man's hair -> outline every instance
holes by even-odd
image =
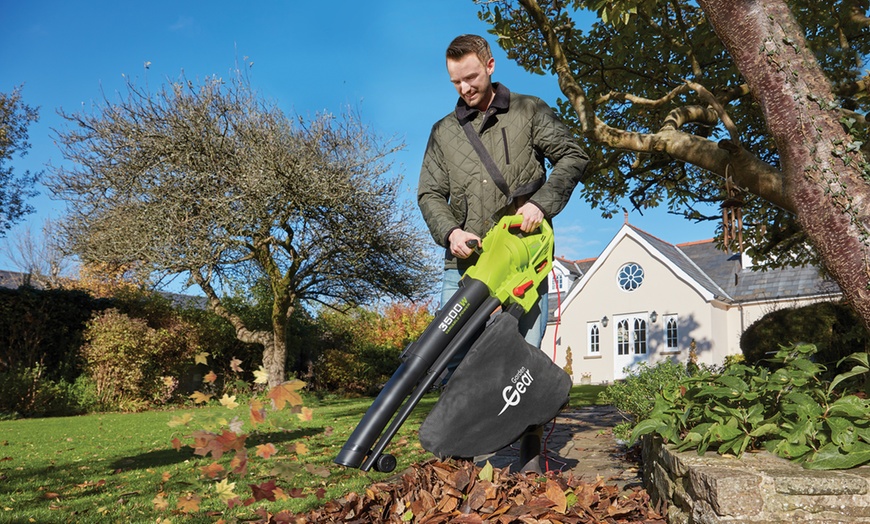
[[[488,43],[485,39],[477,35],[471,34],[465,34],[457,37],[451,42],[446,51],[446,58],[449,60],[458,60],[467,55],[472,53],[476,54],[482,63],[486,64],[492,56],[492,52]]]

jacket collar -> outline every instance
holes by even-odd
[[[495,95],[489,109],[493,109],[497,112],[501,112],[505,111],[509,108],[510,92],[507,87],[497,82],[492,84],[495,89]],[[455,114],[461,124],[474,119],[480,111],[476,108],[468,106],[462,98],[460,97],[456,105]]]

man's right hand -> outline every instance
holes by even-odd
[[[465,259],[469,257],[473,253],[473,249],[466,244],[470,241],[476,241],[479,246],[481,240],[478,236],[460,229],[456,229],[449,235],[450,249],[451,253],[458,258]]]

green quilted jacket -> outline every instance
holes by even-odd
[[[494,84],[496,91],[494,100],[485,114],[468,106],[460,99],[455,111],[440,120],[433,126],[423,161],[418,188],[418,203],[434,241],[447,248],[449,233],[458,228],[483,236],[501,217],[513,213],[527,199],[541,209],[547,219],[552,219],[565,207],[577,183],[583,180],[588,157],[576,140],[550,107],[537,97],[512,93],[501,84]],[[470,121],[503,177],[507,187],[498,188],[463,130],[461,122]],[[456,265],[448,251],[446,266],[452,268]],[[545,159],[551,164],[551,172],[547,178]]]

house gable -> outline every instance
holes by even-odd
[[[605,263],[617,247],[624,239],[628,238],[636,242],[648,252],[650,256],[664,265],[678,278],[683,281],[706,301],[725,298],[725,292],[711,280],[686,256],[673,246],[625,223],[600,255],[563,300],[560,308],[564,312],[576,298],[582,293],[583,289]]]

